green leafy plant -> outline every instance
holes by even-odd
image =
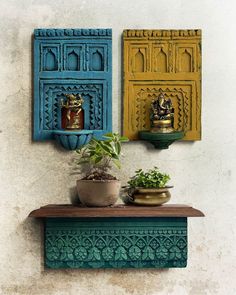
[[[93,139],[86,145],[80,149],[76,151],[79,156],[79,161],[76,163],[80,166],[86,166],[87,170],[86,176],[82,179],[95,180],[106,180],[117,179],[107,172],[111,169],[113,163],[117,168],[121,168],[120,160],[121,150],[121,143],[129,140],[128,139],[116,133],[108,133],[103,136],[105,140],[101,140]]]
[[[170,177],[168,174],[162,173],[161,173],[157,167],[153,167],[155,168],[149,170],[146,172],[145,172],[141,169],[135,171],[135,174],[128,182],[130,188],[135,188],[139,187],[146,188],[158,188],[165,187],[167,183],[170,179]]]

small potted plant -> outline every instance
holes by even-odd
[[[81,203],[87,206],[98,207],[103,207],[112,205],[118,200],[121,184],[121,182],[114,176],[109,173],[109,171],[112,167],[113,163],[117,168],[121,167],[120,161],[121,147],[121,143],[128,140],[126,137],[122,137],[118,134],[114,133],[110,133],[103,136],[105,140],[99,140],[93,139],[86,145],[76,151],[79,157],[79,161],[77,163],[85,174],[83,178],[77,181],[77,190]]]
[[[169,201],[171,196],[169,190],[170,186],[165,186],[170,179],[170,175],[160,172],[158,168],[154,167],[154,168],[149,170],[145,172],[141,169],[135,171],[135,175],[128,181],[128,187],[126,187],[128,203],[129,202],[140,205],[160,205]]]

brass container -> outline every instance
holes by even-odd
[[[169,201],[171,197],[171,195],[168,189],[172,187],[165,187],[163,188],[138,188],[133,191],[132,194],[129,194],[129,201],[134,204],[148,206],[156,206],[161,205]]]
[[[171,119],[168,119],[164,120],[154,120],[153,122],[153,126],[150,131],[154,133],[170,133],[174,131],[174,128],[172,126],[172,121]]]

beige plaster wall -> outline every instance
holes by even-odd
[[[0,226],[0,295],[64,295],[68,294],[89,295],[126,295],[130,294],[141,295],[171,294],[178,295],[224,294],[231,295],[236,294],[236,204],[235,200],[236,174],[236,122],[235,118],[236,106],[236,36],[236,5],[234,0],[178,0],[174,1],[168,0],[133,1],[121,0],[112,1],[106,0],[95,1],[89,0],[0,0]],[[172,203],[184,203],[192,205],[204,211],[207,218],[189,220],[189,263],[187,269],[151,270],[85,270],[49,271],[43,269],[40,233],[40,222],[26,218],[30,211],[48,203],[68,203],[75,194],[74,189],[75,177],[70,176],[72,154],[55,148],[51,143],[33,143],[31,138],[32,128],[32,101],[31,36],[33,29],[39,27],[111,27],[113,31],[113,127],[115,132],[120,129],[121,95],[121,33],[124,28],[201,28],[203,32],[203,83],[202,94],[203,100],[202,111],[203,141],[192,143],[177,143],[168,150],[159,152],[137,142],[127,144],[124,149],[123,170],[119,174],[124,183],[134,170],[141,167],[147,168],[156,165],[172,175],[173,193]]]

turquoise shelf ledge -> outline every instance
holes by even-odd
[[[47,205],[30,213],[29,217],[43,218],[45,227],[44,234],[44,255],[45,267],[54,269],[63,268],[159,268],[186,267],[188,254],[187,249],[187,217],[201,217],[205,215],[200,211],[191,207],[182,205],[165,205],[157,207],[144,207],[124,205],[119,205],[114,207],[96,208],[92,208],[67,205]]]

